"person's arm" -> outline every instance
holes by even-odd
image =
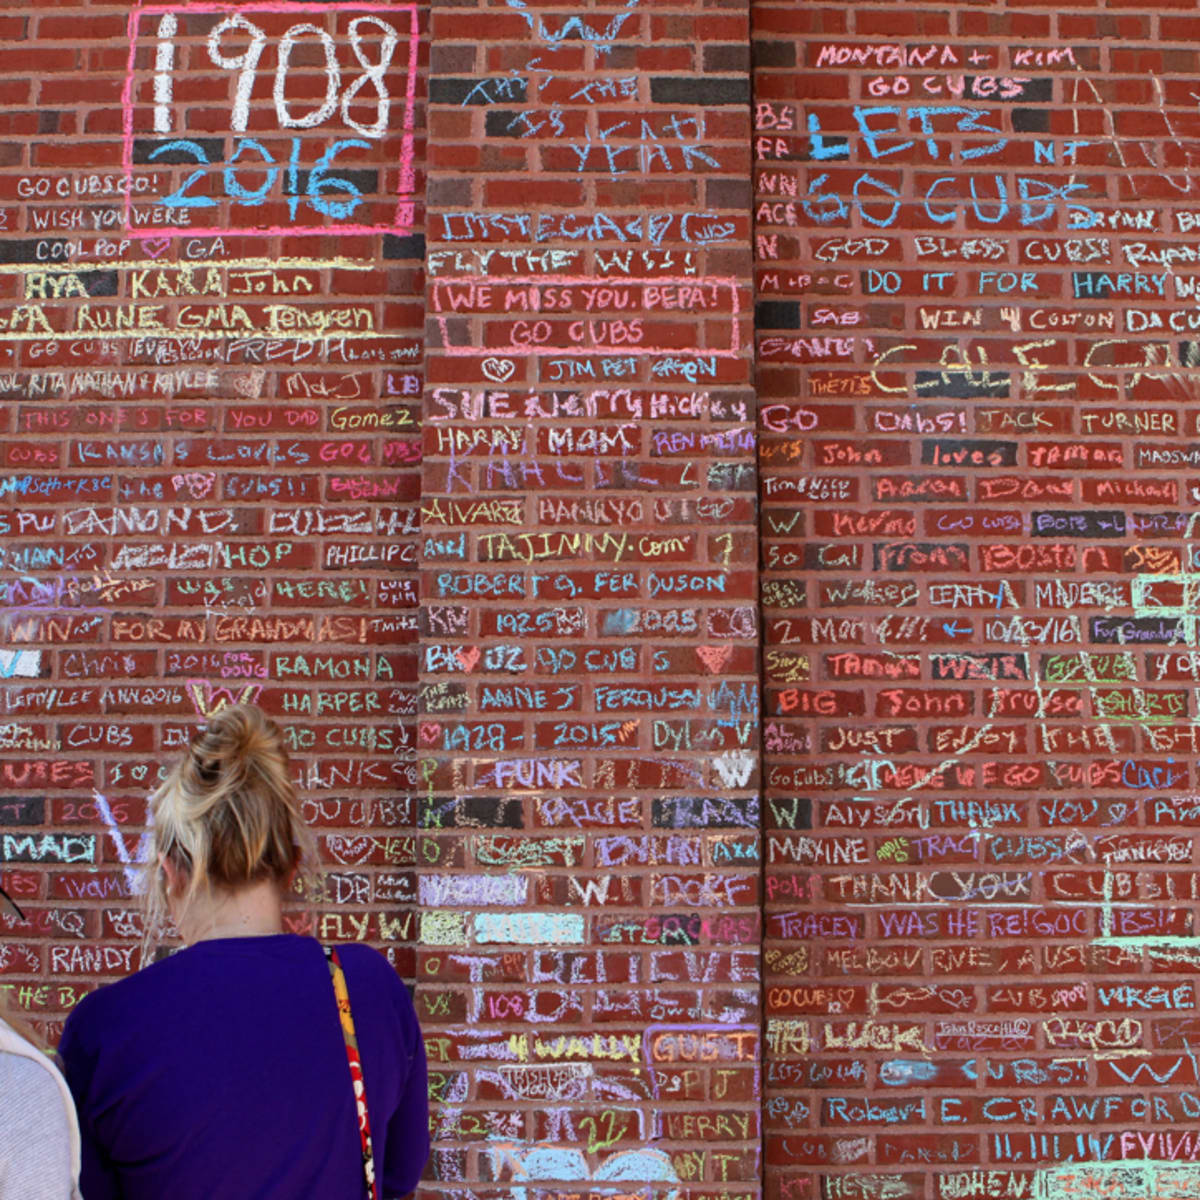
[[[408,1074],[401,1100],[388,1124],[383,1146],[382,1200],[411,1200],[429,1155],[429,1110],[426,1055],[422,1036],[412,1003],[405,986],[396,978],[396,1016],[403,1029],[402,1041],[409,1055]]]
[[[0,1124],[0,1196],[32,1200],[68,1200],[75,1196],[71,1157],[70,1123],[58,1085],[42,1065],[27,1058],[6,1054],[0,1056],[0,1090],[4,1092],[3,1120]]]
[[[81,1168],[80,1183],[83,1200],[119,1200],[122,1194],[119,1179],[113,1166],[90,1132],[90,1122],[80,1121],[81,1142]]]
[[[118,1176],[92,1129],[89,1095],[93,1064],[91,1057],[83,1047],[69,1017],[58,1049],[61,1067],[75,1102],[78,1117],[81,1145],[80,1191],[84,1200],[120,1200],[121,1190]]]

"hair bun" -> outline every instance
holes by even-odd
[[[189,874],[187,898],[212,885],[234,889],[267,877],[281,882],[292,877],[301,851],[313,855],[312,842],[301,816],[282,729],[256,705],[230,703],[213,714],[192,740],[190,748],[153,795],[155,845],[157,852],[169,855]],[[148,912],[163,908],[160,883],[153,882],[147,900]]]
[[[256,706],[243,704],[224,705],[212,716],[193,741],[192,749],[202,768],[208,770],[238,770],[244,772],[266,756],[276,757],[282,749],[282,735],[277,725]]]

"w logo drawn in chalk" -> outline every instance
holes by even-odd
[[[256,683],[247,684],[235,695],[231,689],[224,687],[215,687],[207,681],[199,680],[190,680],[187,684],[187,692],[198,714],[206,720],[209,719],[227,705],[250,703],[255,702],[261,691],[261,685]]]

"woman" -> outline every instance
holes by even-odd
[[[71,1200],[78,1197],[77,1184],[80,1167],[80,1139],[74,1106],[64,1078],[43,1051],[35,1033],[8,1009],[0,994],[0,1200]],[[0,905],[9,904],[23,920],[24,916],[14,901],[0,887]]]
[[[316,940],[283,932],[282,906],[310,837],[302,822],[279,727],[254,706],[236,705],[214,715],[152,799],[156,865],[147,886],[147,926],[152,931],[168,910],[187,948],[85,998],[68,1019],[60,1050],[79,1112],[83,1146],[83,1200],[222,1200],[332,1200],[368,1196],[391,1199],[412,1194],[428,1154],[426,1064],[418,1024],[407,992],[384,957],[361,944],[339,948],[342,979]]]

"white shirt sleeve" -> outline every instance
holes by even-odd
[[[13,1054],[0,1053],[0,1177],[0,1200],[67,1200],[75,1194],[70,1157],[71,1134],[69,1118],[64,1108],[63,1099],[52,1075],[36,1062]]]

